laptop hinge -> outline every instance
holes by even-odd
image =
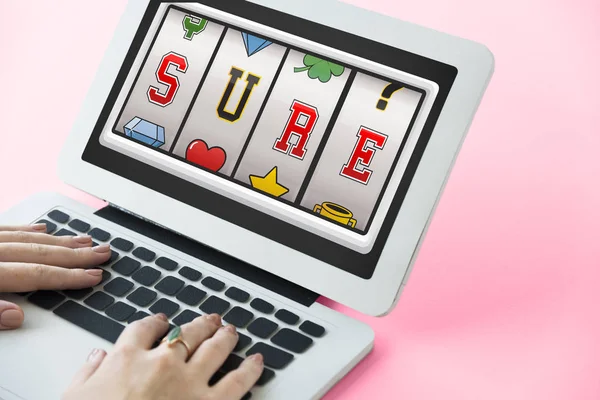
[[[115,205],[111,204],[99,210],[94,214],[100,217],[164,244],[188,255],[206,262],[216,267],[226,271],[303,305],[309,307],[319,298],[318,294],[266,271],[251,265],[192,239],[186,237]]]

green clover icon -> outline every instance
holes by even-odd
[[[297,73],[308,71],[308,76],[312,79],[319,79],[323,83],[329,82],[333,76],[339,77],[344,73],[345,67],[316,57],[311,55],[306,55],[303,60],[305,67],[298,67],[294,68],[294,72]]]

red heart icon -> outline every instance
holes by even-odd
[[[226,159],[226,153],[221,147],[214,147],[209,149],[206,143],[202,140],[194,140],[189,145],[186,152],[186,160],[212,171],[217,172],[224,166]]]

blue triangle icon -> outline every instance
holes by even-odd
[[[266,48],[272,44],[272,42],[247,33],[242,33],[242,35],[247,53],[249,57],[257,53]]]

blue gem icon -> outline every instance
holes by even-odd
[[[262,38],[246,33],[242,33],[242,35],[247,53],[249,57],[263,50],[272,44],[272,42]]]
[[[138,141],[156,148],[159,148],[165,144],[165,132],[164,128],[160,126],[145,120],[138,117],[133,118],[124,128],[126,136]]]

